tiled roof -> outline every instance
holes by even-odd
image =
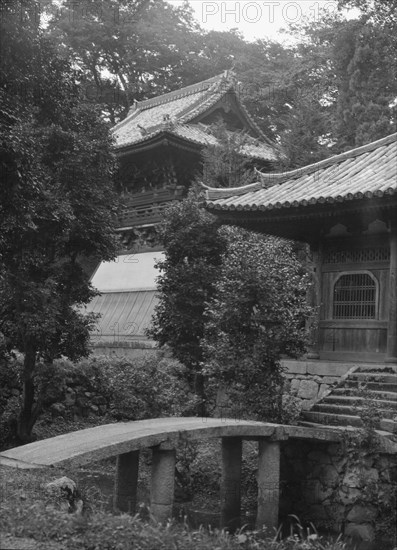
[[[145,330],[150,325],[155,306],[158,302],[156,286],[156,279],[159,275],[159,271],[155,266],[156,261],[164,258],[164,252],[147,252],[142,253],[119,255],[114,262],[102,262],[90,280],[92,285],[101,292],[85,308],[85,312],[101,314],[91,335],[92,343],[107,342],[121,342],[137,339],[146,339]]]
[[[356,199],[389,196],[397,193],[397,133],[369,144],[335,156],[317,163],[293,171],[282,173],[258,173],[260,178],[259,182],[238,188],[224,189],[207,188],[207,205],[208,209],[229,211],[236,210],[271,210],[283,208],[300,207],[321,203],[341,202]]]
[[[216,139],[203,124],[192,123],[198,116],[203,114],[229,93],[234,93],[234,76],[230,71],[225,73],[196,84],[141,102],[136,102],[125,119],[116,125],[112,130],[115,141],[116,150],[135,145],[143,144],[148,140],[165,133],[184,139],[192,143],[203,146],[216,143]],[[277,160],[276,147],[261,131],[251,118],[244,107],[239,103],[242,115],[253,130],[258,135],[258,139],[252,139],[253,144],[245,152],[248,156],[268,160]]]
[[[158,302],[157,292],[154,290],[147,290],[145,291],[113,292],[105,293],[95,297],[86,308],[86,312],[90,312],[99,313],[101,317],[97,321],[96,326],[91,335],[92,342],[97,344],[100,342],[121,342],[130,341],[136,339],[146,339],[145,329],[150,326],[155,307]]]

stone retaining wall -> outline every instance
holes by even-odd
[[[282,445],[281,470],[281,490],[280,515],[285,517],[289,514],[296,514],[302,522],[310,521],[319,529],[325,529],[344,534],[354,539],[396,541],[396,521],[397,455],[380,455],[375,452],[367,453],[363,450],[347,451],[343,444],[335,443],[312,443],[304,441],[287,441]]]
[[[347,373],[358,367],[358,364],[337,362],[312,361],[308,360],[289,360],[285,359],[281,363],[284,369],[284,374],[287,380],[286,389],[294,396],[300,399],[302,410],[308,410],[319,400],[345,377]]]

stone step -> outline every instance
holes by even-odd
[[[395,400],[389,400],[383,399],[373,395],[376,392],[371,392],[371,396],[368,398],[357,395],[352,395],[348,396],[344,395],[335,395],[331,394],[323,398],[320,403],[323,404],[334,404],[356,406],[360,406],[364,402],[370,401],[380,408],[392,409],[397,411],[397,395]]]
[[[328,413],[318,412],[311,410],[309,411],[302,411],[301,415],[304,420],[318,424],[332,425],[337,426],[353,426],[362,427],[363,423],[360,417],[355,415],[330,414]]]
[[[332,389],[332,396],[350,396],[355,397],[353,396],[362,397],[359,393],[357,388],[352,388],[340,387]],[[375,399],[382,399],[390,401],[397,401],[397,392],[377,391],[371,391],[371,396],[373,395]]]
[[[397,384],[376,382],[365,382],[348,378],[344,381],[344,387],[355,388],[361,387],[369,390],[382,391],[397,393]]]
[[[397,367],[393,366],[387,366],[382,365],[378,367],[371,365],[367,364],[369,365],[360,365],[355,372],[356,373],[360,372],[371,373],[378,373],[393,374],[397,374]]]
[[[397,384],[397,374],[385,373],[363,372],[355,372],[349,375],[348,380],[357,380],[361,382],[377,382],[382,383]]]
[[[390,419],[382,419],[380,422],[380,429],[395,434],[397,434],[397,422]]]
[[[299,426],[314,428],[318,427],[320,425],[316,422],[313,422],[305,420],[301,420],[298,422]],[[388,438],[394,438],[394,435],[388,430],[384,430],[377,429],[377,432],[380,436]],[[352,428],[349,426],[330,426],[332,425],[325,426],[324,424],[321,426],[327,427],[330,429],[335,429],[339,428],[339,429],[343,430],[347,429],[348,430]]]
[[[311,409],[311,411],[316,412],[320,412],[330,414],[348,416],[357,416],[363,411],[363,407],[354,407],[347,405],[333,404],[329,404],[321,402],[314,405]],[[392,419],[397,416],[397,411],[389,409],[379,409],[379,413],[382,418],[387,419]]]

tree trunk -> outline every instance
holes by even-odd
[[[23,444],[28,443],[32,441],[32,431],[35,421],[37,418],[37,414],[33,415],[33,410],[35,393],[35,389],[33,375],[36,362],[36,351],[33,345],[28,345],[25,350],[25,354],[23,370],[23,402],[18,420],[17,435],[19,441]]]

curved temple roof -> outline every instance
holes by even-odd
[[[242,211],[271,210],[305,206],[317,204],[341,202],[355,199],[390,196],[397,194],[397,132],[374,142],[293,171],[281,173],[258,173],[260,180],[256,183],[237,188],[219,189],[206,187],[207,209],[219,211]]]
[[[244,154],[251,157],[271,161],[277,160],[277,146],[265,136],[250,116],[238,98],[234,74],[230,70],[225,73],[190,86],[144,101],[136,102],[125,119],[117,124],[112,130],[115,141],[116,150],[142,145],[149,140],[165,135],[185,140],[199,146],[206,146],[215,144],[217,140],[210,132],[208,127],[199,122],[199,118],[207,112],[219,102],[226,99],[228,95],[237,99],[239,111],[247,126],[256,137],[252,137],[252,142],[244,147]]]

